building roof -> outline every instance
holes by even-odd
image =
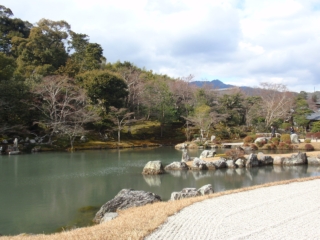
[[[317,113],[313,113],[307,116],[306,118],[309,120],[320,120],[320,112],[315,112]]]

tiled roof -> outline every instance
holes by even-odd
[[[316,112],[318,113],[313,113],[307,116],[306,118],[309,120],[320,120],[320,112]]]

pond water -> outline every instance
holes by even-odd
[[[13,235],[21,233],[50,233],[69,228],[90,225],[94,214],[100,206],[111,199],[123,188],[128,188],[153,192],[161,196],[164,201],[168,200],[172,192],[179,191],[183,188],[188,187],[199,188],[206,184],[212,184],[215,192],[217,192],[271,182],[319,175],[319,168],[310,166],[288,167],[275,167],[271,166],[251,169],[227,169],[212,171],[178,171],[156,176],[144,176],[140,173],[147,162],[153,160],[161,160],[164,165],[181,160],[181,151],[177,150],[172,147],[85,151],[70,153],[46,153],[15,155],[0,155],[0,234],[7,235]],[[196,150],[188,153],[192,157],[199,156],[200,151]]]

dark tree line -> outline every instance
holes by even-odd
[[[116,128],[120,141],[120,132],[125,124],[143,120],[157,121],[161,125],[160,137],[163,137],[163,129],[175,121],[183,125],[186,140],[197,134],[214,134],[222,138],[239,137],[246,129],[264,130],[272,124],[280,125],[286,121],[294,122],[300,126],[305,127],[304,115],[311,112],[310,108],[316,99],[311,100],[301,92],[295,99],[283,84],[263,84],[248,96],[238,89],[227,93],[207,87],[197,88],[192,84],[193,76],[174,78],[161,74],[157,74],[150,70],[142,69],[129,62],[108,63],[103,55],[103,48],[97,43],[91,43],[88,35],[72,31],[70,24],[65,21],[54,21],[47,19],[41,19],[34,25],[14,17],[12,10],[0,4],[0,135],[5,135],[38,132],[36,133],[48,136],[49,143],[56,135],[64,135],[68,137],[72,147],[74,139],[88,131],[95,131],[103,134]],[[291,109],[295,110],[293,115]]]

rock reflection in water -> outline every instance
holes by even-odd
[[[143,175],[143,177],[146,182],[149,186],[160,186],[161,184],[161,179],[160,175]]]
[[[188,171],[184,170],[175,170],[171,171],[167,171],[167,173],[168,173],[174,177],[185,179],[187,179],[188,173]]]
[[[201,171],[192,171],[192,174],[195,180],[199,180],[205,178],[212,178],[213,176],[213,171],[205,170]]]

